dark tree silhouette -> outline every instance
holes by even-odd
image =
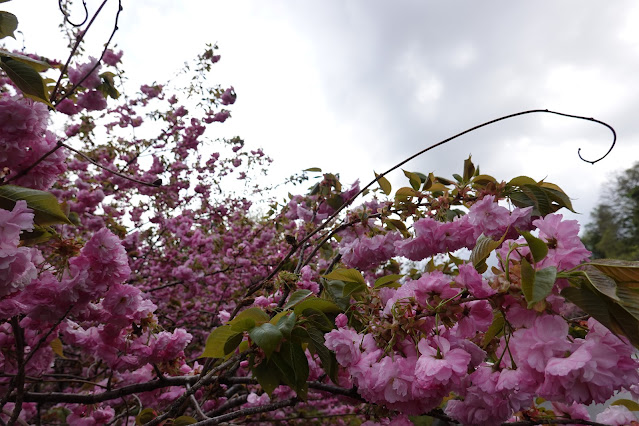
[[[639,260],[639,161],[617,176],[614,182],[603,196],[601,201],[591,213],[592,222],[587,225],[582,239],[587,248],[592,251],[595,258],[615,258],[629,260]]]

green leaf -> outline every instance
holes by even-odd
[[[445,185],[445,184],[439,182],[437,183],[433,183],[428,189],[431,193],[442,192],[446,191],[448,189]],[[443,178],[437,178],[438,180]]]
[[[468,182],[473,176],[475,172],[475,167],[471,159],[473,157],[469,155],[469,159],[464,160],[464,169],[463,180],[464,182]]]
[[[639,321],[639,289],[622,287],[621,283],[617,290],[617,294],[620,300],[620,304],[634,317]]]
[[[289,309],[308,297],[313,294],[312,291],[305,289],[300,289],[291,294],[288,301],[284,306],[283,309],[285,310]]]
[[[343,297],[343,292],[345,285],[344,281],[338,280],[329,280],[324,287],[325,291],[321,295],[326,299],[330,299],[335,302],[340,309],[344,312],[350,305],[350,297]]]
[[[271,359],[279,371],[280,380],[295,390],[299,397],[304,400],[307,394],[307,381],[309,373],[309,369],[308,362],[303,349],[299,344],[286,341],[282,342],[280,350],[272,355]]]
[[[318,167],[310,167],[312,168],[308,168],[302,171],[306,172],[322,172],[322,169]]]
[[[349,282],[345,284],[343,291],[343,297],[350,297],[354,294],[362,293],[366,291],[367,287],[367,285],[365,284],[353,282]]]
[[[277,324],[281,318],[289,314],[291,312],[287,310],[286,311],[282,311],[278,313],[272,318],[271,318],[269,322],[274,325],[278,325]]]
[[[269,323],[265,323],[257,327],[256,327],[249,331],[249,336],[253,342],[257,344],[265,353],[267,357],[271,357],[272,353],[283,339],[283,334],[277,327]]]
[[[4,185],[0,187],[0,208],[11,210],[17,201],[22,200],[26,201],[28,207],[35,212],[34,223],[41,226],[46,226],[56,224],[72,224],[63,211],[55,196],[48,192],[11,185]]]
[[[139,425],[143,425],[150,422],[157,417],[157,413],[154,409],[150,408],[146,408],[142,410],[141,410],[139,414],[136,416],[136,424]]]
[[[17,28],[18,24],[18,20],[16,16],[11,13],[4,11],[0,11],[0,39],[4,38],[9,36],[15,38],[14,32]]]
[[[180,416],[173,420],[172,426],[185,426],[195,424],[198,422],[195,418],[188,416]]]
[[[362,275],[358,270],[354,269],[336,269],[330,273],[321,277],[330,280],[340,280],[346,282],[352,282],[361,284],[366,285],[366,281]]]
[[[601,298],[593,291],[585,286],[580,287],[567,287],[562,290],[560,295],[574,304],[594,318],[615,334],[623,334],[622,330],[611,315],[608,309],[606,301]]]
[[[639,403],[636,402],[628,399],[620,399],[611,403],[610,405],[621,405],[626,407],[627,408],[631,411],[639,411]]]
[[[316,309],[311,308],[307,308],[302,311],[300,316],[307,320],[309,322],[315,327],[325,332],[328,332],[334,329],[334,323],[322,312]]]
[[[319,311],[325,313],[338,314],[342,312],[342,309],[334,303],[328,300],[322,299],[315,297],[311,297],[301,302],[295,306],[294,311],[298,316],[306,309],[311,308]]]
[[[63,346],[62,342],[59,338],[55,338],[49,344],[53,352],[57,355],[62,358],[68,358],[64,355],[63,350]]]
[[[552,266],[536,271],[532,267],[528,261],[523,257],[521,260],[521,284],[523,292],[529,308],[538,302],[544,300],[551,292],[555,282],[556,281],[557,271],[556,267]]]
[[[35,225],[33,231],[23,231],[20,235],[20,240],[23,245],[28,246],[33,246],[50,240],[54,235],[45,228]]]
[[[617,294],[617,284],[614,279],[603,273],[599,270],[591,266],[584,268],[584,275],[587,279],[589,284],[597,291],[618,302],[621,301],[620,300]]]
[[[255,366],[252,370],[252,372],[258,382],[264,391],[271,396],[273,391],[280,385],[280,381],[277,368],[271,360],[263,360],[259,365]]]
[[[599,259],[591,262],[590,266],[586,266],[584,274],[587,279],[587,283],[591,285],[595,290],[603,294],[611,300],[616,303],[633,318],[628,325],[627,333],[634,333],[634,321],[639,321],[639,262],[626,261],[611,259]],[[623,314],[617,314],[616,317],[625,315]]]
[[[248,331],[256,326],[256,323],[254,319],[250,318],[245,318],[238,321],[233,320],[232,325],[230,322],[229,324],[234,331],[239,332]]]
[[[376,177],[377,181],[385,195],[390,195],[392,188],[390,183],[384,176],[380,176],[380,175],[374,172]]]
[[[421,180],[419,176],[415,173],[413,172],[409,172],[405,170],[402,170],[405,176],[409,178],[409,182],[412,188],[416,191],[420,190],[421,184]]]
[[[238,333],[229,325],[223,325],[213,330],[207,339],[204,351],[200,357],[201,358],[223,358],[227,355],[224,351],[224,348],[228,340],[236,335]]]
[[[393,286],[395,284],[399,284],[396,282],[404,276],[404,275],[397,274],[393,274],[387,276],[381,277],[376,280],[374,286],[375,289],[383,287]]]
[[[435,177],[432,172],[428,174],[430,175],[426,176],[425,175],[424,184],[421,190],[425,191],[430,190],[431,187],[435,181],[436,178]]]
[[[39,72],[44,71],[52,67],[46,62],[37,60],[27,56],[11,52],[6,51],[0,48],[0,57],[8,57],[27,64]]]
[[[322,364],[323,369],[334,383],[338,384],[338,364],[335,355],[325,345],[324,334],[318,329],[310,326],[307,331],[311,341],[310,344],[319,357]]]
[[[335,194],[326,200],[327,204],[331,207],[336,210],[340,208],[344,203],[345,202],[340,194]]]
[[[290,342],[282,342],[282,350],[273,353],[271,359],[272,363],[276,368],[280,381],[284,383],[289,387],[294,388],[296,383],[295,380],[295,373],[290,356],[290,351],[285,351],[284,348],[286,346],[290,346]]]
[[[473,264],[476,268],[489,257],[493,250],[497,249],[501,245],[503,241],[503,236],[499,241],[495,241],[491,238],[481,234],[478,238],[476,244],[471,253],[469,259]]]
[[[116,89],[114,80],[115,74],[111,72],[105,72],[100,75],[102,82],[96,89],[101,92],[105,98],[110,97],[113,99],[118,99],[120,95],[119,91]]]
[[[259,325],[269,321],[270,319],[269,315],[260,308],[256,307],[252,307],[245,310],[241,312],[232,320],[228,324],[232,325],[244,322],[244,320],[249,319],[253,320],[255,324]]]
[[[242,341],[244,336],[243,332],[238,332],[237,334],[233,335],[226,340],[228,341],[225,342],[223,350],[225,355],[231,354],[238,347]]]
[[[616,259],[595,259],[588,263],[596,268],[619,283],[624,283],[631,287],[639,288],[639,262],[635,261],[628,261]]]
[[[555,185],[548,183],[542,183],[541,188],[546,194],[550,200],[557,204],[555,211],[562,207],[569,209],[571,211],[576,213],[572,206],[570,199],[561,189],[554,189],[553,187],[560,188]],[[552,185],[552,187],[548,187],[547,185]]]
[[[396,191],[395,195],[396,199],[398,197],[407,197],[418,196],[422,194],[420,192],[408,187],[402,187]]]
[[[37,71],[31,66],[25,63],[9,57],[0,57],[0,66],[15,85],[22,91],[24,96],[37,101],[42,102],[54,109],[48,98],[48,91],[43,79]]]
[[[509,186],[514,186],[533,185],[537,185],[537,182],[533,179],[527,176],[519,176],[510,180],[506,185]]]
[[[384,221],[387,225],[387,226],[391,225],[390,229],[392,230],[393,228],[399,230],[403,235],[406,231],[407,233],[407,228],[404,222],[400,220],[396,219],[387,219]]]
[[[542,240],[534,236],[528,231],[518,231],[525,239],[528,244],[530,250],[532,255],[535,262],[539,262],[545,258],[548,252],[548,247],[546,243]]]
[[[308,387],[307,382],[309,374],[309,367],[305,352],[299,344],[291,343],[290,348],[293,369],[295,373],[295,391],[302,400],[306,400],[307,398]]]
[[[537,211],[541,216],[545,216],[547,214],[552,213],[558,209],[552,208],[551,201],[545,191],[540,188],[536,185],[524,185],[519,188],[533,203],[533,217]]]
[[[525,298],[528,303],[528,307],[530,308],[533,298],[533,293],[535,278],[535,271],[528,261],[524,257],[521,260],[521,288]]]
[[[441,177],[437,176],[439,177],[436,177],[437,182],[442,184],[443,185],[449,185],[453,184],[453,181],[449,180],[445,178]]]
[[[486,347],[493,339],[495,337],[499,335],[502,331],[504,327],[505,323],[505,319],[503,315],[499,310],[494,313],[493,321],[491,325],[488,329],[484,335],[482,342],[482,347]]]
[[[637,348],[639,348],[639,320],[634,316],[623,306],[609,301],[608,306],[611,315],[620,329],[623,331],[619,334],[625,335],[632,344]]]
[[[484,185],[486,185],[490,183],[494,183],[496,184],[497,182],[495,178],[489,175],[485,175],[481,174],[483,175],[478,175],[473,178],[472,180],[473,184]]]
[[[296,316],[294,312],[291,312],[290,315],[286,316],[280,318],[276,325],[277,329],[288,339],[290,339],[292,330],[296,323]]]
[[[553,266],[535,271],[535,276],[533,288],[533,297],[531,301],[529,301],[529,307],[538,302],[545,299],[551,292],[557,277],[557,268]]]

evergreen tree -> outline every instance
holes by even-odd
[[[592,222],[586,225],[586,230],[582,239],[587,248],[592,251],[594,258],[615,258],[629,260],[639,260],[639,161],[617,177],[613,189],[605,194],[601,202],[591,213]]]

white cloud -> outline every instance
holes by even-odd
[[[219,42],[223,58],[212,76],[224,85],[234,85],[239,95],[232,119],[215,130],[223,134],[241,134],[250,146],[262,146],[277,162],[273,172],[284,177],[311,165],[342,172],[345,182],[372,176],[372,170],[383,170],[428,145],[481,122],[519,110],[548,108],[600,118],[615,126],[620,136],[619,145],[607,159],[592,167],[575,156],[579,146],[587,158],[598,157],[607,150],[610,133],[596,124],[551,116],[523,117],[482,129],[405,166],[409,169],[447,174],[458,171],[469,152],[484,171],[505,179],[525,173],[557,183],[574,198],[577,210],[587,213],[611,170],[629,168],[639,152],[639,124],[635,118],[639,105],[639,30],[639,8],[633,0],[621,0],[603,5],[596,2],[539,0],[535,2],[444,2],[438,1],[326,0],[321,2],[259,1],[207,1],[138,0],[126,3],[116,41],[124,51],[128,77],[136,83],[169,78],[180,65],[202,49],[206,42]],[[17,14],[29,48],[55,57],[65,51],[64,42],[57,38],[55,2],[45,0],[2,4]],[[108,13],[96,26],[90,49],[98,49],[113,25]]]

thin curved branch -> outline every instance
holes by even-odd
[[[249,296],[257,291],[269,280],[275,276],[280,269],[297,250],[301,246],[324,228],[359,196],[378,181],[382,177],[397,169],[408,162],[425,153],[449,142],[466,134],[495,123],[512,118],[524,115],[536,113],[546,113],[593,122],[604,126],[611,130],[613,134],[613,141],[607,153],[603,156],[596,160],[592,161],[584,159],[580,154],[581,148],[578,149],[578,155],[580,159],[593,164],[605,158],[611,151],[616,143],[617,136],[613,127],[602,121],[592,118],[553,111],[546,109],[535,109],[515,113],[500,117],[480,124],[465,130],[453,136],[436,143],[420,151],[397,164],[379,175],[349,199],[319,226],[294,245],[285,257],[267,277],[248,289],[246,296]],[[237,314],[240,308],[236,308],[232,317]]]
[[[592,118],[553,111],[546,109],[535,109],[515,113],[500,117],[480,124],[463,131],[453,136],[436,143],[420,151],[400,162],[381,174],[361,189],[358,193],[354,195],[332,214],[325,222],[305,237],[299,244],[303,243],[309,239],[318,232],[328,223],[333,219],[343,210],[352,203],[355,199],[379,180],[379,178],[383,177],[410,161],[433,149],[445,144],[466,134],[498,122],[519,116],[536,113],[546,113],[593,122],[600,124],[610,129],[613,135],[613,141],[608,151],[605,155],[594,161],[586,160],[580,154],[581,148],[578,149],[578,157],[584,161],[594,164],[607,156],[615,146],[617,137],[616,133],[613,127],[602,121]]]
[[[60,142],[58,143],[79,155],[96,166],[115,175],[127,180],[147,186],[152,187],[157,187],[161,186],[161,182],[156,181],[151,183],[138,180],[112,169],[106,167],[98,163],[80,151],[64,143]]]
[[[90,71],[83,76],[82,79],[72,86],[60,99],[56,99],[62,78],[66,72],[73,56],[84,38],[86,33],[93,23],[102,9],[109,0],[103,0],[103,1],[87,26],[81,33],[72,49],[70,54],[63,68],[50,97],[50,101],[56,105],[71,95],[79,85],[95,71],[100,64],[104,55],[108,49],[111,41],[118,29],[119,16],[123,9],[121,0],[118,0],[118,10],[115,17],[114,27],[109,38],[105,44],[100,57]]]
[[[530,426],[546,424],[551,425],[575,424],[595,426],[608,426],[605,424],[586,420],[578,419],[556,419],[545,419],[529,420],[514,422],[506,423],[502,423],[503,426]]]
[[[194,426],[204,426],[215,425],[241,417],[275,410],[289,406],[295,405],[300,400],[296,398],[292,398],[290,399],[276,402],[265,405],[254,407],[250,407],[226,414],[213,418],[195,423]]]
[[[72,26],[77,28],[83,25],[87,22],[89,14],[88,13],[87,5],[85,0],[82,0],[85,16],[81,23],[75,24],[70,20],[69,15],[66,11],[63,5],[63,0],[59,0],[58,2],[59,4],[59,8],[60,12],[64,15],[65,19],[66,22]]]
[[[104,6],[108,0],[103,0],[103,1],[93,16],[85,29],[81,32],[72,48],[70,53],[53,90],[49,99],[53,102],[54,101],[60,86],[63,77],[66,73],[70,64],[70,63],[82,41],[87,32],[92,25]]]
[[[4,182],[3,181],[0,185],[4,185],[9,183],[14,180],[26,175],[34,168],[48,157],[54,153],[63,146],[63,142],[69,139],[65,137],[56,143],[54,147],[44,154],[33,163],[24,169],[14,175]]]

